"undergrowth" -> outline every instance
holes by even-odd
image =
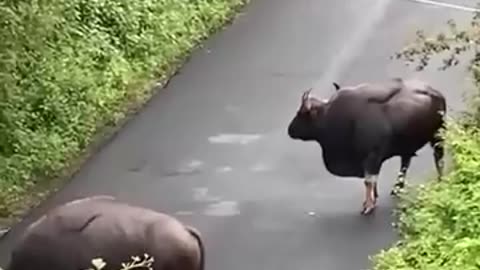
[[[144,101],[150,93],[153,79],[163,81],[167,80],[191,51],[200,41],[225,24],[247,0],[145,0],[139,1],[117,0],[15,0],[0,1],[0,127],[0,217],[8,217],[38,184],[47,182],[56,177],[83,151],[91,144],[94,137],[103,127],[115,124],[124,117],[127,109],[133,104]]]
[[[382,251],[375,259],[376,265],[375,270],[405,270],[409,269],[422,270],[438,270],[442,269],[461,270],[479,269],[480,264],[480,130],[476,127],[463,128],[452,122],[448,126],[449,130],[446,134],[453,162],[453,170],[440,182],[432,181],[416,188],[414,197],[407,195],[402,198],[399,228],[403,238],[397,245],[386,251]]]
[[[431,181],[414,189],[414,193],[403,195],[399,209],[399,228],[402,238],[396,245],[375,255],[373,259],[375,270],[467,270],[480,269],[480,106],[479,100],[480,78],[480,53],[477,48],[480,43],[480,22],[478,14],[474,15],[470,28],[459,30],[454,21],[447,22],[451,30],[446,33],[441,33],[435,37],[426,37],[422,31],[417,32],[418,38],[416,42],[399,53],[396,57],[406,59],[408,63],[418,62],[417,69],[422,70],[434,56],[445,53],[449,54],[440,70],[459,64],[458,56],[466,52],[473,52],[473,57],[468,66],[475,83],[476,91],[468,93],[467,110],[462,116],[456,119],[449,119],[444,134],[448,150],[452,158],[452,168],[441,182]]]

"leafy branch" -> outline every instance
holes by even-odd
[[[133,260],[128,263],[122,263],[122,267],[120,270],[144,269],[152,270],[153,268],[150,266],[152,265],[154,261],[153,257],[151,257],[147,254],[144,254],[143,259],[138,256],[132,256],[131,259]],[[92,264],[94,268],[89,268],[85,270],[102,270],[108,264],[101,258],[96,258],[92,260]]]
[[[394,54],[392,58],[404,60],[408,66],[414,65],[416,71],[422,71],[429,65],[434,56],[443,56],[442,62],[437,69],[443,71],[452,67],[458,66],[461,62],[460,58],[467,53],[472,53],[468,58],[467,69],[471,74],[476,91],[464,93],[469,97],[464,101],[469,110],[462,112],[463,117],[456,120],[463,125],[474,126],[480,127],[480,12],[475,12],[472,17],[470,24],[465,26],[459,27],[455,21],[451,19],[447,21],[447,30],[434,35],[429,36],[422,30],[417,30],[415,41]]]
[[[480,53],[479,49],[480,41],[480,12],[475,12],[469,27],[460,30],[454,20],[451,19],[447,21],[448,31],[442,32],[433,37],[428,37],[423,30],[416,31],[416,41],[395,54],[394,58],[398,59],[402,59],[406,61],[407,65],[416,63],[415,69],[418,71],[424,70],[429,64],[433,56],[445,53],[449,55],[443,59],[443,64],[437,69],[445,70],[453,66],[457,66],[460,62],[459,57],[465,53],[470,51],[474,51],[474,56],[471,60],[469,67],[472,71],[476,72],[480,71]]]

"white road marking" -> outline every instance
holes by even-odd
[[[223,173],[230,172],[234,169],[233,168],[229,166],[225,166],[223,167],[217,168],[216,171],[218,173]]]
[[[314,89],[321,89],[329,86],[332,94],[334,91],[332,84],[345,68],[349,66],[354,58],[359,52],[363,51],[365,43],[374,31],[376,26],[385,16],[388,6],[393,0],[378,0],[370,10],[370,14],[365,14],[361,17],[361,21],[359,27],[355,29],[350,38],[344,42],[345,45],[338,54],[334,54],[330,60],[329,66],[326,73],[322,77],[322,78],[314,84]]]
[[[267,166],[269,165],[262,163],[258,163],[254,165],[249,169],[253,172],[265,172],[270,171],[272,170],[271,166]]]
[[[259,140],[262,136],[258,134],[217,134],[219,135],[209,137],[208,139],[210,143],[225,144],[236,144],[234,143],[245,145],[257,140]]]
[[[202,161],[198,160],[192,160],[187,166],[192,169],[195,169],[201,167],[204,163]]]
[[[204,187],[199,187],[201,188],[194,188],[193,191],[193,199],[196,201],[209,202],[213,202],[221,200],[219,199],[221,198],[209,195],[209,192],[208,188]]]
[[[192,160],[187,164],[183,165],[178,169],[174,172],[170,174],[173,175],[184,174],[188,174],[197,173],[201,171],[201,167],[204,166],[204,162],[203,162],[199,160]]]
[[[240,213],[238,202],[234,201],[222,201],[220,202],[208,205],[206,209],[204,210],[204,214],[208,216],[213,216],[222,217],[239,215]]]
[[[454,9],[471,12],[480,12],[480,9],[475,8],[471,7],[443,2],[439,1],[425,0],[408,0],[410,1],[419,3],[423,4],[427,4],[436,6],[449,8]]]

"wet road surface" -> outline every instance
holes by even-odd
[[[375,215],[368,217],[359,216],[364,186],[361,179],[335,177],[326,172],[321,157],[321,149],[313,143],[292,141],[287,136],[286,127],[299,106],[301,92],[312,86],[314,95],[327,97],[333,92],[332,79],[344,84],[360,83],[365,80],[381,80],[395,76],[413,76],[428,79],[446,95],[451,109],[462,107],[460,90],[467,84],[464,71],[459,68],[443,73],[432,70],[416,74],[398,61],[389,61],[389,56],[413,38],[418,27],[433,31],[441,29],[448,17],[467,21],[471,13],[403,0],[253,0],[239,19],[231,26],[208,41],[174,79],[116,137],[88,162],[66,187],[35,210],[0,242],[0,265],[6,266],[11,245],[27,225],[49,208],[62,202],[93,194],[110,194],[123,200],[169,213],[199,228],[204,236],[207,252],[206,270],[281,270],[293,269],[358,270],[369,268],[368,255],[389,246],[396,237],[391,226],[391,211],[394,203],[388,194],[399,167],[399,159],[393,159],[384,164],[379,181],[380,200]],[[413,161],[409,175],[410,182],[434,172],[430,147],[425,147]]]

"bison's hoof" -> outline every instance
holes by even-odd
[[[363,208],[360,214],[365,216],[370,214],[373,213],[376,208],[376,205],[374,204],[369,205],[364,203],[364,204]]]
[[[401,194],[404,190],[404,189],[399,188],[395,188],[391,190],[391,195],[393,196],[397,196]]]
[[[404,191],[404,185],[403,183],[401,184],[396,184],[392,189],[390,193],[393,196],[397,196]]]
[[[5,228],[0,228],[0,239],[7,235],[10,231],[11,228],[9,227]]]
[[[367,207],[363,208],[363,211],[362,209],[361,214],[365,216],[369,215],[373,213],[375,209],[375,206],[371,206],[373,207]]]

